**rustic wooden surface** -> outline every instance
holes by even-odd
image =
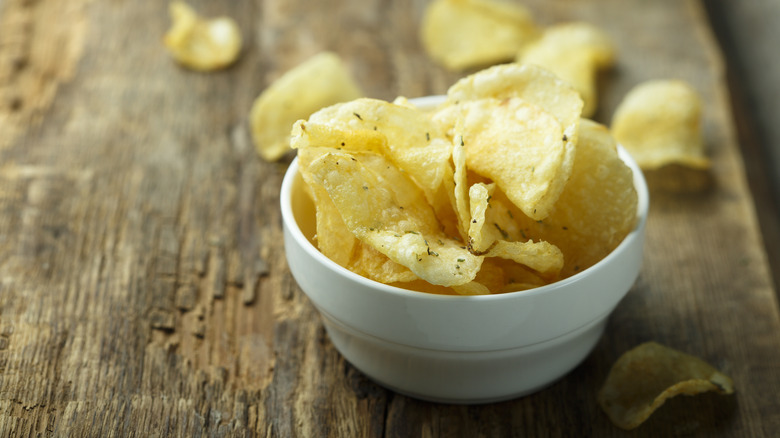
[[[650,175],[652,195],[644,266],[640,278],[611,318],[606,335],[582,365],[546,390],[517,400],[481,406],[449,406],[413,400],[377,386],[343,360],[328,340],[317,314],[290,275],[283,252],[278,201],[280,181],[289,159],[271,165],[257,159],[248,137],[245,119],[253,99],[277,76],[321,49],[339,52],[369,96],[388,99],[441,93],[462,74],[444,71],[423,54],[416,34],[424,1],[191,1],[204,14],[236,17],[247,45],[238,65],[215,74],[191,73],[174,65],[160,42],[169,22],[165,1],[0,0],[0,436],[624,436],[598,408],[594,397],[612,362],[626,349],[649,339],[701,356],[734,378],[737,394],[674,398],[631,435],[638,436],[776,436],[780,423],[780,312],[761,231],[744,164],[756,159],[741,152],[738,132],[722,53],[701,1],[582,0],[526,1],[541,24],[580,18],[603,26],[619,45],[618,65],[601,82],[602,106],[596,118],[604,123],[627,90],[642,80],[675,76],[691,82],[707,102],[703,129],[714,168],[705,175],[674,169]]]

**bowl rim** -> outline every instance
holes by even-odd
[[[292,236],[306,253],[337,273],[370,289],[406,298],[440,301],[496,301],[541,295],[579,281],[609,263],[611,259],[618,257],[637,240],[642,239],[649,209],[649,189],[642,170],[625,148],[618,144],[617,148],[618,154],[622,161],[630,167],[633,173],[633,182],[638,196],[636,222],[633,229],[629,232],[613,251],[592,266],[567,278],[536,288],[498,294],[476,295],[446,295],[417,291],[389,285],[361,276],[338,264],[319,251],[302,232],[294,216],[292,204],[292,190],[299,173],[298,156],[294,158],[288,167],[283,178],[280,193],[281,214],[283,223]],[[428,107],[432,108],[443,102],[446,96],[440,95],[434,95],[409,99],[410,103],[424,109]]]

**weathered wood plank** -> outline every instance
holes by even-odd
[[[526,1],[541,23],[586,19],[607,29],[619,46],[619,65],[602,80],[600,119],[604,123],[627,90],[644,79],[675,76],[692,82],[707,103],[704,128],[714,167],[708,175],[669,173],[650,176],[653,188],[645,263],[640,279],[611,319],[607,335],[579,368],[542,392],[515,401],[481,406],[449,406],[417,401],[381,388],[348,364],[333,348],[315,311],[289,274],[281,240],[279,186],[289,157],[274,165],[257,160],[247,136],[245,117],[255,96],[281,73],[322,49],[334,50],[344,58],[368,95],[387,99],[443,93],[461,74],[442,70],[423,53],[416,35],[424,2],[338,1],[191,2],[206,15],[230,15],[238,20],[248,46],[236,66],[215,74],[191,73],[174,65],[159,42],[168,25],[167,4],[156,2],[74,2],[7,0],[0,2],[0,268],[0,436],[434,436],[447,435],[484,436],[621,436],[596,406],[595,393],[618,354],[649,338],[701,356],[735,377],[737,396],[673,400],[635,433],[639,436],[770,436],[780,428],[780,376],[780,318],[731,117],[721,58],[699,1]]]
[[[780,279],[780,248],[777,244],[780,240],[780,146],[780,127],[775,120],[775,115],[780,108],[777,97],[780,93],[780,86],[777,81],[780,64],[773,61],[777,41],[780,37],[780,4],[767,0],[748,2],[709,1],[705,4],[728,63],[727,76],[735,122],[744,159],[747,178],[756,201],[756,209],[776,287]]]

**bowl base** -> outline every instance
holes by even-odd
[[[485,351],[447,351],[423,349],[389,342],[354,330],[335,320],[323,311],[322,318],[327,332],[335,347],[349,363],[379,385],[416,399],[447,404],[482,404],[510,400],[529,395],[550,385],[564,376],[582,362],[593,349],[603,333],[608,314],[583,327],[548,341],[513,349]]]

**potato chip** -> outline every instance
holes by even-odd
[[[476,281],[472,281],[463,285],[457,285],[451,287],[458,295],[485,295],[490,294],[490,290],[484,285]]]
[[[615,50],[613,45],[608,36],[602,30],[588,23],[580,22],[571,22],[551,26],[545,29],[541,38],[530,43],[523,48],[517,58],[517,62],[537,65],[549,70],[565,81],[569,83],[578,91],[584,102],[582,116],[588,117],[595,113],[597,105],[596,80],[596,74],[598,70],[612,66],[614,62]]]
[[[454,169],[448,164],[445,169],[445,175],[438,190],[433,193],[432,197],[429,201],[435,212],[436,216],[440,223],[444,233],[452,237],[458,237],[465,238],[463,231],[462,225],[459,220],[459,215],[456,211],[455,189],[454,174]]]
[[[475,278],[474,283],[477,283],[485,287],[489,293],[494,293],[504,286],[507,281],[504,266],[505,262],[503,259],[495,258],[485,258],[480,270]]]
[[[298,120],[293,126],[291,134],[290,145],[293,149],[320,148],[358,152],[371,152],[379,154],[384,154],[387,148],[387,137],[376,130],[356,129],[341,129],[328,125],[302,120]]]
[[[362,92],[336,54],[328,52],[322,52],[284,74],[260,94],[254,102],[250,111],[249,120],[253,141],[260,156],[267,161],[276,161],[291,149],[289,145],[291,128],[297,120],[307,118],[317,110],[330,105],[355,99],[361,96]]]
[[[545,69],[534,65],[525,65],[511,63],[491,67],[461,79],[448,89],[446,106],[484,98],[504,99],[517,97],[541,108],[556,117],[562,126],[567,137],[567,142],[576,143],[577,129],[583,106],[582,100],[578,93],[572,86]],[[449,123],[445,120],[441,120],[445,124]]]
[[[441,230],[432,209],[427,203],[421,202],[410,204],[403,202],[415,199],[423,199],[424,194],[405,193],[414,186],[410,181],[399,186],[396,176],[392,181],[379,177],[351,155],[343,152],[332,152],[321,156],[312,162],[306,171],[310,173],[310,181],[323,187],[340,213],[345,224],[355,236],[395,262],[407,267],[419,277],[435,285],[450,286],[463,285],[472,281],[480,269],[482,258],[471,254],[461,243],[446,236]],[[399,171],[396,175],[403,176]]]
[[[573,164],[569,160],[574,157],[570,152],[574,145],[566,140],[561,125],[555,117],[522,99],[512,98],[502,100],[487,98],[461,104],[463,111],[463,133],[468,167],[478,173],[493,180],[526,215],[535,219],[541,219],[547,216],[564,186]]]
[[[562,151],[562,155],[554,153],[548,158],[542,146],[535,149],[540,155],[524,155],[519,162],[515,161],[490,163],[480,169],[475,163],[468,163],[475,171],[493,179],[496,172],[484,173],[485,168],[506,167],[517,164],[525,170],[523,176],[516,174],[511,185],[496,181],[516,205],[529,216],[539,220],[545,217],[568,179],[575,157],[579,121],[583,103],[578,93],[569,85],[548,71],[534,65],[506,64],[489,68],[460,80],[447,90],[447,103],[434,115],[434,120],[451,130],[456,120],[466,111],[472,101],[519,99],[542,110],[525,122],[528,144],[537,145],[542,136],[546,145]],[[551,137],[553,130],[548,118],[540,112],[551,114],[559,123],[562,131],[558,136],[559,147],[554,146],[555,140]],[[499,128],[497,120],[485,120],[500,131],[491,131],[494,137],[502,136],[504,127]],[[521,180],[527,182],[530,192],[525,193],[517,190]],[[523,127],[509,125],[509,128],[519,132]],[[535,161],[543,160],[545,164],[537,168]],[[532,180],[527,179],[530,169],[535,174]],[[546,122],[548,126],[544,129],[540,125]],[[479,115],[479,111],[473,111],[474,116]],[[534,140],[530,136],[540,137]],[[502,112],[509,111],[503,107]],[[482,119],[489,118],[483,114]],[[502,173],[509,174],[505,169]]]
[[[435,124],[418,109],[390,103],[376,99],[362,98],[324,108],[310,116],[308,123],[322,124],[346,131],[353,130],[361,130],[376,131],[386,137],[386,154],[397,166],[409,175],[425,192],[430,201],[441,184],[446,174],[451,151],[451,144],[439,127]]]
[[[300,120],[294,125],[291,142],[292,147],[299,149],[299,165],[305,170],[313,160],[322,155],[338,150],[350,151],[359,161],[387,183],[395,185],[400,196],[418,195],[422,193],[416,185],[406,177],[401,175],[393,164],[382,157],[388,153],[387,138],[380,130],[352,129],[342,129],[316,122]],[[365,267],[371,260],[355,259],[355,254],[370,254],[366,246],[360,243],[355,246],[350,264],[340,263],[354,272],[384,283],[409,281],[409,277],[405,272],[400,272],[391,265],[381,265],[384,269],[378,273],[373,273]],[[437,217],[443,216],[439,221],[447,225],[448,209],[451,210],[449,199],[446,195],[444,201],[433,203]],[[414,205],[427,202],[424,197],[417,199],[398,199],[404,205]],[[457,225],[451,228],[445,227],[444,232],[458,233]],[[342,250],[336,240],[331,251]],[[315,116],[311,120],[318,120]]]
[[[516,219],[523,214],[515,208],[508,208],[507,204],[511,204],[493,196],[497,191],[494,183],[487,184],[482,181],[471,185],[469,192],[469,201],[471,216],[468,245],[471,251],[478,254],[486,252],[497,240],[514,241],[527,241],[528,237],[519,226],[521,222]]]
[[[570,276],[593,265],[611,252],[633,228],[636,222],[637,195],[633,182],[633,172],[618,156],[616,143],[606,127],[584,118],[581,122],[576,158],[569,180],[547,218],[539,221],[524,216],[519,212],[515,213],[525,235],[529,238],[546,240],[560,248],[564,255],[565,265],[561,273],[562,278]],[[501,193],[496,193],[497,201],[501,200]]]
[[[454,172],[453,176],[454,184],[454,207],[458,220],[460,234],[464,239],[468,238],[471,219],[469,201],[469,197],[468,178],[466,166],[466,153],[462,134],[458,133],[453,140],[452,159],[454,166]]]
[[[174,1],[169,6],[172,23],[171,27],[163,38],[163,42],[175,60],[180,64],[190,69],[202,71],[210,71],[225,68],[232,64],[238,59],[242,45],[241,31],[235,21],[228,17],[219,17],[207,20],[199,16],[192,7],[181,1]]]
[[[292,128],[291,145],[299,151],[299,166],[315,198],[322,198],[322,217],[317,217],[317,236],[334,227],[334,237],[323,238],[322,246],[333,252],[340,264],[363,276],[408,289],[439,294],[471,295],[526,290],[572,275],[604,258],[625,236],[635,224],[637,199],[631,171],[618,157],[615,142],[606,128],[579,117],[583,101],[572,87],[538,66],[512,64],[491,68],[461,80],[450,89],[445,103],[432,111],[423,112],[401,97],[393,103],[363,98],[322,108],[307,119],[297,121]]]
[[[497,240],[485,254],[486,257],[497,257],[515,261],[515,262],[528,267],[548,278],[553,278],[558,275],[563,266],[564,262],[563,254],[559,248],[554,245],[544,241],[532,242],[534,241],[513,241]]]
[[[310,190],[310,194],[316,208],[316,231],[315,242],[320,252],[338,264],[360,275],[382,283],[406,282],[415,280],[419,278],[405,267],[396,263],[356,238],[345,224],[338,210],[331,200],[324,188],[320,185],[312,183],[310,174],[307,169],[310,162],[332,150],[327,148],[308,148],[301,151],[299,155],[299,164],[302,169],[301,173]]]
[[[360,275],[382,283],[403,282],[415,280],[419,278],[406,268],[396,263],[356,238],[344,224],[339,213],[325,192],[321,189],[313,191],[320,194],[314,198],[317,206],[316,214],[317,230],[323,230],[316,235],[316,243],[319,250],[330,259],[342,266]]]
[[[471,217],[468,245],[470,251],[476,254],[483,254],[487,257],[498,257],[511,260],[537,271],[548,277],[556,276],[562,268],[564,262],[562,253],[556,246],[543,241],[538,242],[510,240],[511,236],[497,221],[488,221],[488,210],[492,210],[490,200],[495,188],[494,184],[477,183],[470,187],[469,194]],[[514,228],[513,224],[509,223],[505,226]],[[486,226],[489,222],[492,226]]]
[[[486,217],[490,198],[495,190],[495,184],[476,183],[469,188],[469,204],[471,221],[468,225],[468,246],[471,251],[480,254],[486,252],[495,242],[503,237],[507,239],[508,235],[502,236],[502,233],[506,233],[498,224],[494,227],[486,226]]]
[[[707,169],[711,164],[705,153],[701,130],[701,101],[696,91],[683,81],[675,80],[653,80],[638,85],[627,94],[614,113],[611,128],[615,137],[629,152],[642,169],[657,169],[665,165],[674,163],[698,169]]]
[[[693,395],[709,391],[713,391],[723,394],[730,394],[734,392],[732,380],[701,359],[653,342],[647,342],[623,354],[612,367],[606,380],[598,395],[598,402],[614,424],[623,429],[629,430],[637,427],[642,423],[669,398],[680,394]]]
[[[538,30],[529,12],[520,5],[491,0],[434,0],[426,8],[421,25],[421,37],[423,45],[429,55],[449,69],[456,70],[508,61],[514,58],[518,50],[526,43],[536,37]]]

